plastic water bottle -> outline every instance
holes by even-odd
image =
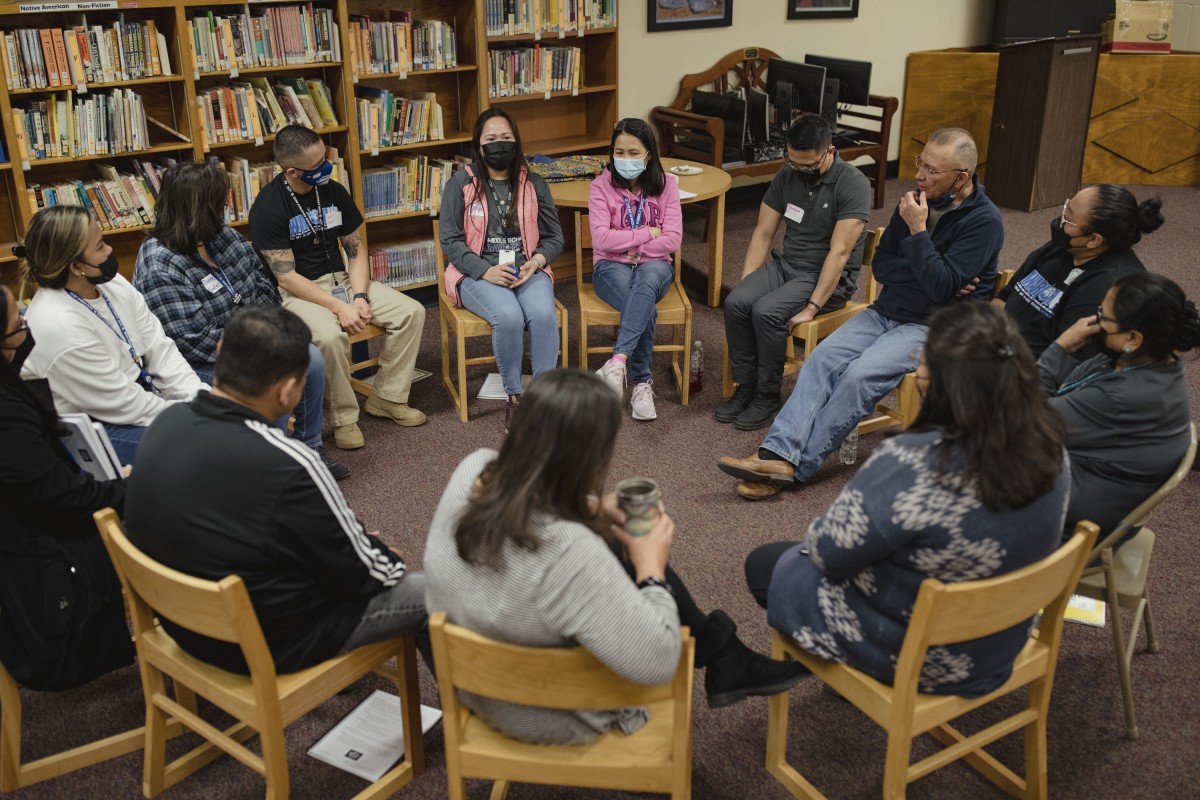
[[[703,383],[704,356],[701,341],[697,339],[693,344],[690,363],[690,370],[689,393],[694,394],[703,390]]]
[[[858,442],[859,436],[856,426],[845,438],[842,443],[840,449],[840,458],[843,465],[853,465],[856,463],[858,451]]]

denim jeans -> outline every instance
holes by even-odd
[[[659,260],[643,262],[635,267],[628,264],[603,259],[595,264],[592,280],[597,296],[620,312],[620,321],[614,353],[627,355],[630,380],[635,386],[650,381],[657,312],[656,304],[668,291],[674,276],[673,264]]]
[[[138,446],[147,428],[143,426],[110,424],[104,422],[104,426],[115,453],[122,465],[128,465],[133,463]]]
[[[521,370],[524,347],[524,331],[528,327],[530,356],[534,377],[555,367],[559,354],[559,335],[557,326],[552,280],[543,272],[539,272],[514,290],[482,280],[465,277],[459,285],[459,293],[463,306],[483,319],[492,327],[493,350],[506,394],[519,396],[522,392]]]
[[[310,342],[309,346],[309,363],[304,386],[299,402],[294,410],[295,422],[292,437],[315,449],[322,444],[323,402],[325,383],[324,359],[319,349]],[[207,385],[212,385],[215,365],[203,365],[195,368],[197,376]],[[286,433],[290,415],[284,414],[275,425]]]
[[[407,573],[397,584],[371,598],[358,625],[351,633],[340,651],[346,652],[365,645],[381,641],[424,628],[428,622],[425,601],[425,577],[422,572]]]
[[[761,447],[794,465],[796,481],[804,481],[816,472],[826,455],[839,445],[852,428],[872,411],[878,402],[900,383],[904,375],[916,368],[928,328],[924,325],[891,321],[871,307],[857,314],[822,342],[804,363],[792,393],[775,420]]]

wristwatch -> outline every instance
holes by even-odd
[[[363,292],[353,294],[352,300],[363,299],[370,305],[370,299],[367,293]]]
[[[639,590],[650,587],[655,586],[665,589],[669,593],[673,595],[671,588],[665,581],[655,577],[647,577],[635,585]]]

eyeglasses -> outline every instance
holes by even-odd
[[[1068,220],[1065,215],[1068,209],[1069,209],[1070,199],[1067,199],[1063,204],[1060,216],[1060,227],[1065,227],[1066,224],[1070,224],[1078,228],[1086,234],[1089,234],[1093,232],[1091,228],[1079,224],[1071,220]]]
[[[1120,322],[1115,318],[1108,316],[1103,313],[1102,306],[1098,306],[1096,312],[1095,317],[1097,325],[1099,325],[1104,322],[1110,322],[1120,327]],[[1122,332],[1121,330],[1109,332],[1105,331],[1107,333],[1118,333]]]
[[[963,168],[952,168],[939,170],[931,167],[918,156],[913,160],[918,174],[923,170],[930,177],[953,172],[955,173],[968,172]]]
[[[791,160],[789,155],[785,149],[784,156],[784,161],[785,165],[794,171],[801,174],[810,175],[815,174],[819,169],[824,160],[829,153],[829,150],[814,162],[809,164],[800,164]]]

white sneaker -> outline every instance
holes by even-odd
[[[630,406],[633,419],[641,421],[655,420],[657,416],[654,401],[654,394],[651,380],[637,385],[633,388]]]
[[[623,399],[623,392],[626,384],[627,368],[625,363],[617,359],[613,358],[608,361],[596,372],[613,390],[619,399]]]

